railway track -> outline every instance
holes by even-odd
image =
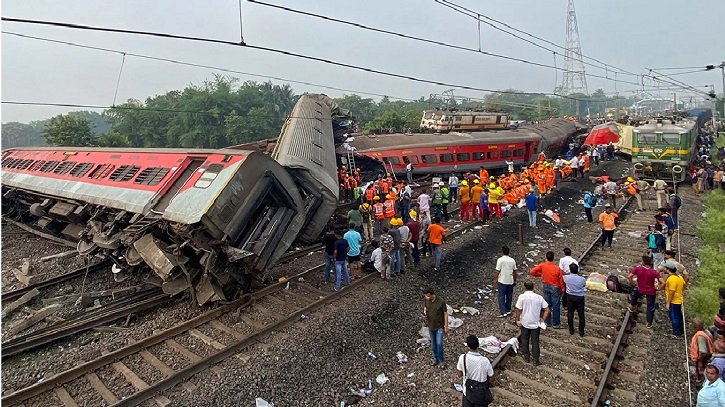
[[[368,274],[357,280],[353,280],[352,285],[337,292],[321,290],[306,281],[307,277],[322,270],[324,266],[319,265],[221,306],[129,345],[49,377],[38,383],[6,395],[0,400],[4,406],[23,405],[62,405],[68,407],[77,407],[85,402],[75,399],[81,396],[94,398],[98,405],[119,406],[135,406],[150,400],[158,406],[167,406],[172,403],[163,393],[180,384],[185,387],[194,386],[189,380],[194,375],[231,357],[236,357],[244,363],[249,359],[250,347],[275,332],[306,317],[310,313],[379,278],[377,273]],[[145,365],[145,369],[152,368],[158,380],[152,381],[137,371],[139,361]],[[103,381],[103,371],[113,371],[124,378],[125,382]],[[449,233],[454,236],[479,223],[472,222]]]
[[[562,307],[562,330],[548,329],[542,332],[540,337],[542,365],[535,367],[516,357],[510,347],[504,349],[492,362],[497,375],[496,386],[492,388],[496,399],[493,405],[498,406],[522,405],[532,407],[557,406],[582,406],[601,407],[608,401],[614,405],[635,405],[644,357],[646,350],[638,347],[638,343],[647,343],[653,332],[636,323],[637,314],[627,311],[628,294],[609,292],[605,293],[588,291],[586,298],[586,336],[569,335],[566,320],[566,310]],[[578,260],[585,275],[596,271],[606,275],[609,271],[625,276],[632,266],[639,263],[646,250],[645,238],[630,236],[629,232],[647,231],[647,225],[654,223],[653,211],[636,213],[626,211],[629,201],[618,210],[624,221],[620,224],[612,250],[599,248],[594,231],[590,243],[583,239],[568,246],[575,252],[583,253]]]

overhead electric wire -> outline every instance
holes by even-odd
[[[417,101],[417,99],[398,97],[384,94],[354,90],[309,82],[296,80],[280,77],[249,72],[209,65],[182,61],[172,59],[141,54],[106,48],[47,38],[23,34],[7,31],[2,31],[2,34],[6,34],[23,38],[48,42],[93,50],[146,59],[193,67],[213,70],[273,80],[310,86],[345,92],[352,92],[358,94],[370,96],[387,97],[391,99],[407,101]]]
[[[502,25],[510,29],[551,45],[566,51],[566,47],[560,45],[548,40],[523,30],[514,27],[506,23],[493,18],[481,13],[457,4],[447,0],[433,0],[436,2],[452,9],[460,13],[476,19],[480,21],[481,17]],[[604,66],[599,66],[583,61],[583,59],[574,59],[595,68],[608,70],[609,68],[613,68],[623,74],[635,76],[639,76],[639,74],[634,73],[583,54],[578,54],[582,57],[599,63]],[[541,48],[553,52],[555,51],[529,40],[524,39],[517,35],[487,22],[482,21],[493,28],[515,37],[516,38]]]
[[[710,93],[697,89],[691,85],[685,83],[674,78],[670,78],[669,76],[656,71],[652,69],[647,68],[650,73],[648,76],[655,80],[677,86],[679,85],[687,88],[699,93],[701,93],[710,97]],[[662,77],[671,79],[669,80],[663,80]],[[653,73],[660,76],[651,75]]]
[[[508,60],[559,71],[567,71],[566,69],[547,64],[490,52],[468,47],[420,37],[410,35],[394,31],[369,26],[348,20],[344,20],[320,14],[300,10],[256,0],[246,0],[251,3],[276,9],[292,13],[320,19],[332,22],[355,27],[361,29],[384,34],[395,36],[406,39],[435,45],[458,50],[475,53],[481,55]],[[584,75],[603,79],[615,81],[617,80],[606,76],[589,73]],[[634,84],[634,82],[620,81],[625,83]]]
[[[236,43],[229,41],[223,41],[211,39],[207,42],[243,47],[302,59],[310,60],[330,65],[348,68],[374,74],[408,80],[421,83],[484,92],[503,94],[527,94],[536,93],[544,95],[557,96],[572,100],[586,101],[587,99],[576,98],[571,96],[563,95],[547,92],[524,92],[490,89],[467,85],[463,85],[453,84],[441,81],[419,78],[412,76],[375,69],[336,61],[324,58],[311,56],[274,48],[252,45],[248,43]],[[2,21],[28,24],[53,26],[72,29],[119,33],[137,35],[144,35],[144,32],[137,31],[94,26],[89,26],[59,22],[35,20],[2,17]],[[151,32],[147,34],[169,38],[178,39],[191,39],[194,41],[204,41],[204,39],[197,37],[189,37],[158,33]]]

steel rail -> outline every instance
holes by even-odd
[[[503,368],[510,357],[515,355],[513,347],[509,344],[502,349],[492,362],[492,367],[494,370]],[[601,235],[598,235],[583,253],[578,258],[576,262],[580,264],[593,252],[600,240]],[[613,374],[613,361],[611,355],[605,367],[605,372],[608,376],[603,375],[604,380],[600,380],[600,388],[604,382],[611,382],[611,378],[607,378]],[[630,205],[634,198],[632,196],[624,202],[617,212],[618,216]],[[622,330],[620,327],[620,333],[615,341],[615,345],[612,352],[615,352],[620,343],[626,343],[622,341]],[[629,311],[626,312],[624,321],[622,324],[622,328],[631,324]],[[600,393],[598,388],[597,395],[600,395],[600,398],[605,396],[605,389]],[[521,331],[515,336],[518,342],[521,338]],[[599,407],[599,405],[592,404],[592,407]]]
[[[50,377],[45,380],[5,396],[0,399],[3,405],[11,406],[50,390],[65,383],[76,379],[94,370],[150,347],[179,334],[208,322],[220,316],[237,308],[249,306],[255,301],[271,293],[284,289],[287,284],[286,280],[266,287],[252,294],[247,294],[234,301],[204,313],[198,316],[112,352]],[[295,279],[321,269],[325,265],[319,265],[298,274],[289,279]]]
[[[33,289],[43,289],[62,282],[85,275],[86,272],[95,272],[111,264],[107,259],[100,262],[89,266],[81,267],[68,273],[57,276],[41,282],[39,282],[23,288],[6,292],[1,294],[0,299],[3,302],[11,301],[20,297]]]
[[[98,314],[83,315],[76,319],[67,320],[32,333],[14,338],[2,344],[2,360],[10,357],[69,336],[77,334],[101,325],[115,321],[134,313],[140,312],[171,301],[174,298],[164,293],[159,294],[157,289],[145,291],[142,295],[124,298],[124,303],[111,305],[110,308],[100,308]]]

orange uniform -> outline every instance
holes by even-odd
[[[546,180],[546,186],[548,191],[549,191],[554,187],[555,175],[554,169],[550,167],[546,167],[544,171],[545,176]]]
[[[483,182],[488,182],[489,178],[489,174],[487,170],[484,168],[483,168],[479,170],[479,177],[482,183]]]
[[[539,171],[537,175],[536,180],[538,191],[540,195],[544,195],[546,192],[546,176],[543,171]]]

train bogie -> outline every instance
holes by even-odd
[[[425,110],[421,119],[420,130],[424,131],[444,133],[452,131],[474,131],[497,130],[507,129],[509,126],[509,118],[507,114],[494,112],[466,110],[461,111],[453,110],[435,110]]]

